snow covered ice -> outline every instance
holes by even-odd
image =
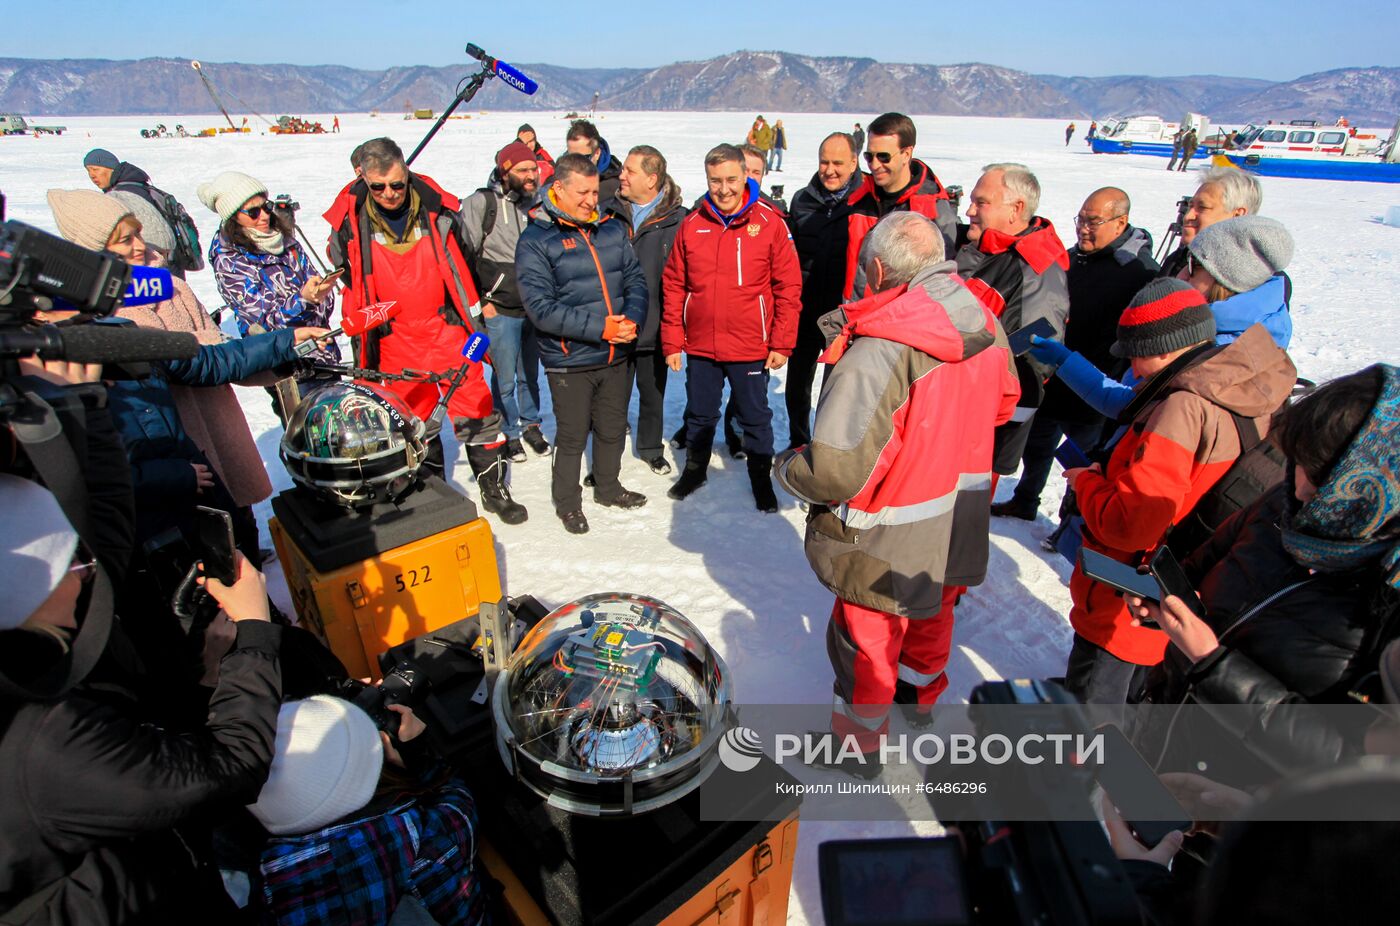
[[[532,513],[527,523],[509,527],[492,518],[505,587],[553,606],[594,591],[632,591],[659,597],[690,618],[727,660],[740,703],[828,703],[831,679],[823,636],[832,598],[813,578],[802,551],[804,513],[781,490],[779,515],[755,512],[744,467],[717,451],[708,485],[681,503],[664,494],[676,476],[656,477],[628,448],[621,476],[626,487],[646,493],[649,503],[635,512],[601,508],[584,495],[591,534],[566,534],[550,505],[548,458],[512,466],[512,492]],[[182,124],[192,131],[219,124],[214,116],[64,117],[65,136],[0,138],[0,189],[8,197],[8,217],[56,230],[43,196],[48,188],[88,188],[81,160],[88,148],[103,147],[143,168],[192,212],[206,248],[217,222],[194,195],[196,186],[228,168],[244,171],[301,203],[301,226],[319,249],[330,231],[320,216],[351,175],[347,155],[362,140],[387,133],[409,152],[431,123],[387,116],[342,115],[340,135],[141,139],[141,127]],[[1382,222],[1396,189],[1384,184],[1265,179],[1263,213],[1284,222],[1295,238],[1292,354],[1301,375],[1317,382],[1400,356],[1395,308],[1400,290],[1400,231]],[[915,116],[920,135],[916,152],[944,182],[970,191],[985,163],[1018,160],[1035,171],[1043,187],[1040,214],[1053,222],[1068,246],[1074,242],[1072,220],[1086,194],[1103,185],[1121,185],[1133,199],[1132,222],[1151,231],[1159,243],[1181,196],[1191,194],[1209,160],[1201,159],[1186,173],[1167,172],[1161,158],[1090,154],[1079,138],[1066,148],[1062,120],[991,119]],[[1041,550],[1037,541],[1050,532],[1063,488],[1056,468],[1035,523],[994,518],[988,580],[966,596],[958,610],[947,700],[963,700],[984,679],[1061,675],[1070,643],[1068,563]],[[554,156],[562,155],[567,121],[552,113],[482,113],[448,122],[413,166],[461,197],[482,185],[498,150],[528,121]],[[714,143],[743,139],[754,113],[607,113],[597,120],[601,133],[619,158],[634,144],[653,144],[665,154],[688,202],[704,190],[702,156]],[[821,922],[815,846],[825,839],[937,833],[937,824],[892,823],[803,823],[789,922]],[[784,121],[790,145],[782,172],[770,175],[790,199],[813,175],[818,144],[827,133],[869,123],[874,114],[765,114]],[[276,490],[291,486],[276,453],[281,429],[262,389],[239,389],[240,398]],[[787,445],[783,370],[770,384],[777,449]],[[667,389],[667,434],[678,425],[684,402],[684,375],[671,375]],[[193,289],[210,311],[221,305],[209,271],[191,275]],[[465,462],[449,440],[455,484],[476,500]],[[285,587],[273,563],[268,587],[290,613]],[[546,402],[544,432],[553,435],[553,419]],[[256,509],[264,528],[271,505]],[[1015,480],[1004,480],[1000,497],[1008,496]],[[305,114],[329,126],[332,116]]]

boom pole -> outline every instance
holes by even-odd
[[[216,104],[228,123],[231,129],[237,132],[237,127],[233,122],[210,80],[204,72],[201,63],[197,60],[191,61],[191,66],[199,76],[209,94]]]

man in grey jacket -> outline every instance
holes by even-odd
[[[518,240],[529,219],[529,211],[537,202],[539,172],[533,151],[517,140],[496,153],[496,168],[486,186],[465,199],[461,213],[469,250],[467,256],[480,293],[492,360],[491,386],[495,404],[503,419],[510,459],[521,463],[528,459],[521,441],[542,457],[552,451],[540,428],[539,355],[535,329],[526,315],[516,281],[515,252]]]

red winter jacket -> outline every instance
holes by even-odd
[[[951,199],[943,185],[930,168],[920,160],[914,160],[910,163],[912,182],[895,201],[887,202],[881,198],[869,174],[847,201],[852,210],[848,218],[848,233],[844,295],[846,301],[858,299],[865,295],[866,286],[859,262],[860,250],[865,236],[883,216],[898,211],[911,211],[921,214],[935,222],[945,239],[945,254],[954,254],[957,228],[956,214]]]
[[[683,352],[722,362],[744,362],[766,359],[771,351],[788,356],[795,345],[797,324],[801,309],[801,273],[799,260],[787,226],[778,210],[759,200],[757,184],[750,179],[746,203],[734,216],[723,218],[707,196],[682,222],[662,277],[664,304],[660,339],[664,356]]]

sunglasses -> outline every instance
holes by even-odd
[[[259,205],[238,210],[242,213],[246,215],[252,220],[256,221],[264,211],[271,219],[274,214],[274,205],[270,202],[265,202]]]
[[[867,151],[862,154],[867,165],[872,165],[877,160],[883,165],[887,165],[891,163],[894,155],[889,152],[873,152]]]
[[[395,192],[402,192],[408,185],[406,181],[395,181],[390,183],[378,182],[369,182],[368,186],[372,191],[377,193],[382,192],[387,188]]]

